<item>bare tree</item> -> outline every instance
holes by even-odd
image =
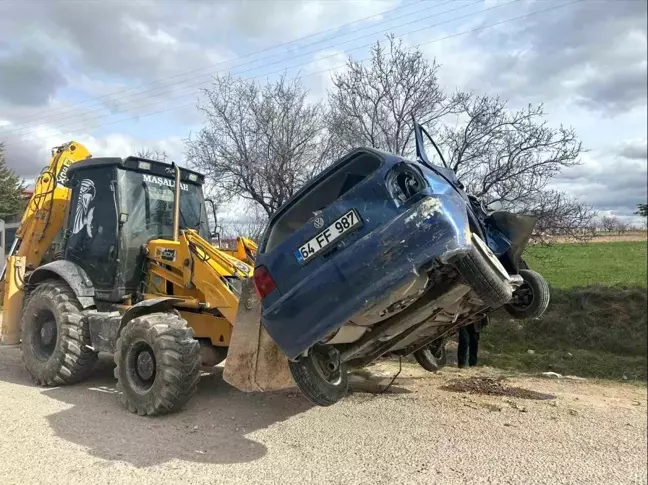
[[[628,222],[624,220],[620,219],[618,219],[616,229],[619,234],[624,234],[630,230],[632,225]]]
[[[601,219],[601,226],[605,232],[612,232],[618,230],[619,224],[619,219],[614,216],[603,216]]]
[[[597,214],[592,208],[571,197],[559,191],[546,190],[536,193],[534,197],[510,209],[518,212],[536,216],[538,218],[533,236],[537,242],[550,243],[556,236],[560,236],[580,240],[590,239],[596,235],[595,221]]]
[[[460,101],[460,106],[465,123],[452,126],[446,125],[440,135],[441,144],[446,152],[445,164],[457,173],[469,192],[489,203],[499,203],[503,208],[538,215],[538,233],[554,236],[558,235],[581,238],[589,235],[587,228],[596,214],[591,208],[559,191],[547,189],[550,181],[565,168],[580,164],[579,157],[583,150],[581,143],[572,129],[561,126],[557,128],[549,127],[544,119],[543,106],[530,106],[517,111],[511,111],[505,102],[496,97],[481,96],[466,98]]]
[[[217,229],[222,240],[230,239],[232,240],[240,236],[248,238],[258,242],[261,237],[267,222],[267,214],[259,205],[253,202],[249,202],[235,214],[228,214],[219,220]]]
[[[585,232],[588,233],[590,238],[594,238],[598,234],[600,227],[600,221],[596,218],[592,218],[592,219],[585,229]]]
[[[237,197],[257,203],[267,215],[272,214],[303,184],[327,164],[331,137],[326,136],[325,107],[322,103],[308,103],[307,92],[299,80],[289,81],[283,76],[277,81],[261,87],[255,82],[228,76],[214,78],[213,88],[203,90],[204,100],[198,107],[205,116],[208,125],[186,143],[189,163],[204,172],[219,195],[218,200],[229,200]]]
[[[549,127],[543,119],[544,115],[543,106],[530,107],[517,111],[510,111],[506,103],[500,99],[483,96],[466,99],[461,102],[462,113],[467,121],[462,125],[444,128],[440,138],[447,153],[446,164],[458,175],[470,192],[479,197],[486,197],[489,201],[510,204],[535,198],[536,193],[544,189],[552,178],[559,174],[562,169],[579,164],[578,158],[582,151],[582,146],[572,129],[562,127],[556,128]]]
[[[378,41],[371,51],[371,64],[366,66],[361,62],[348,58],[346,71],[333,77],[333,88],[329,95],[331,132],[339,149],[344,151],[361,145],[374,147],[402,155],[412,151],[412,116],[427,122],[428,126],[434,127],[443,116],[454,111],[459,102],[467,96],[457,93],[449,98],[442,92],[437,79],[438,66],[435,62],[429,63],[420,49],[408,49],[391,34],[386,46]]]
[[[143,148],[138,151],[136,155],[138,157],[156,161],[169,162],[169,157],[165,150],[154,148]]]
[[[447,166],[455,171],[470,192],[490,203],[498,202],[505,209],[535,214],[539,217],[538,228],[539,234],[586,237],[588,233],[585,229],[596,214],[590,208],[558,191],[549,189],[549,182],[564,169],[577,164],[582,146],[573,130],[561,126],[556,128],[546,125],[543,106],[529,106],[525,109],[514,111],[502,100],[485,96],[480,97],[463,93],[444,94],[437,81],[438,64],[427,61],[419,48],[408,48],[391,36],[386,47],[378,42],[372,50],[371,64],[367,66],[349,59],[346,72],[333,77],[334,88],[329,94],[331,132],[339,146],[345,149],[360,145],[368,145],[402,155],[412,155],[412,116],[424,124],[428,132],[437,138],[444,152]]]

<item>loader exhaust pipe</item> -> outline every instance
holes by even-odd
[[[181,179],[180,168],[172,161],[172,166],[175,172],[175,183],[174,202],[173,225],[173,241],[179,241],[179,229],[180,207],[180,201]]]

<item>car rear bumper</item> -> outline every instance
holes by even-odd
[[[290,359],[294,358],[343,325],[354,315],[370,307],[403,283],[423,266],[432,261],[448,262],[452,257],[467,253],[471,249],[470,234],[465,202],[453,194],[436,196],[428,196],[392,220],[346,248],[285,294],[262,311],[262,323],[275,342]]]

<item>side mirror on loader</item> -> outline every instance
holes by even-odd
[[[218,231],[218,226],[216,210],[215,204],[212,199],[205,199],[205,204],[209,203],[211,205],[211,209],[214,222],[214,226],[212,229],[210,226],[210,231],[209,235],[211,239],[215,239],[220,247],[220,234]]]

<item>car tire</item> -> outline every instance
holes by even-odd
[[[506,275],[506,271],[493,253],[477,235],[472,235],[473,244],[470,252],[456,262],[457,270],[463,279],[489,308],[499,308],[511,300],[512,296],[512,288]]]
[[[121,402],[130,412],[150,416],[166,414],[177,411],[185,405],[195,392],[200,378],[200,359],[199,342],[195,340],[193,330],[187,326],[187,322],[176,314],[159,312],[138,317],[128,322],[121,332],[117,342],[114,358],[116,366],[114,374],[117,379],[117,389],[121,394]]]
[[[421,367],[430,372],[436,372],[445,367],[447,360],[445,345],[435,348],[437,345],[431,344],[419,350],[413,354],[416,361]]]
[[[532,270],[527,269],[523,269],[518,272],[524,282],[514,293],[511,301],[505,306],[505,310],[512,316],[517,319],[536,319],[543,315],[548,307],[550,299],[550,291],[548,283],[542,275]]]
[[[88,377],[94,368],[97,361],[97,352],[92,351],[87,320],[83,317],[82,310],[74,291],[63,281],[49,280],[40,284],[31,292],[25,305],[21,322],[21,337],[22,359],[34,382],[42,386],[55,386],[79,382]]]
[[[348,387],[348,374],[345,364],[337,363],[337,370],[331,371],[325,367],[331,360],[326,352],[338,353],[333,347],[319,346],[311,349],[306,356],[302,356],[298,361],[289,361],[289,368],[297,386],[307,399],[317,406],[330,406],[336,403],[346,395]]]

